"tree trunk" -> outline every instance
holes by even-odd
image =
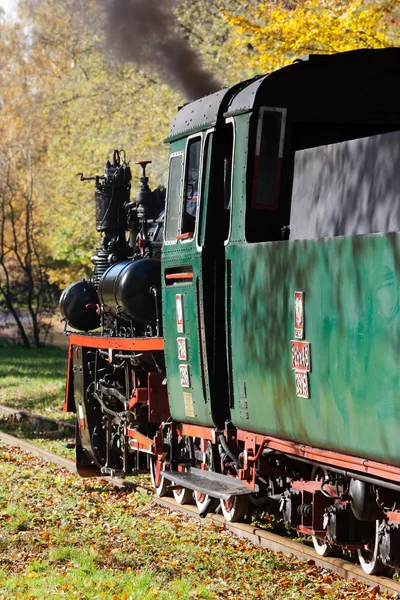
[[[6,305],[8,309],[11,313],[15,321],[22,339],[23,346],[29,349],[31,349],[31,345],[27,336],[22,322],[18,313],[10,303],[6,301]]]

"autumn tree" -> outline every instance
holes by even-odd
[[[38,218],[38,208],[35,184],[35,172],[40,164],[40,125],[35,117],[37,104],[37,91],[31,87],[34,66],[26,59],[26,44],[27,34],[21,23],[9,23],[3,18],[0,23],[0,102],[1,108],[0,131],[0,306],[12,315],[24,345],[29,347],[32,342],[39,347],[46,334],[47,326],[42,319],[49,309],[56,305],[46,269],[46,250],[41,241],[43,229]]]
[[[75,173],[99,174],[115,148],[124,148],[130,160],[151,159],[149,171],[152,186],[166,182],[167,147],[162,143],[176,110],[185,100],[181,93],[171,89],[153,64],[120,63],[106,45],[104,0],[19,0],[19,21],[6,24],[7,36],[0,41],[1,81],[0,100],[3,109],[0,118],[0,131],[3,145],[29,144],[35,183],[35,216],[42,226],[42,244],[47,250],[50,279],[61,287],[89,272],[92,252],[97,243],[94,221],[93,189],[90,183],[81,184]],[[397,4],[396,0],[297,0],[274,0],[261,4],[255,0],[179,0],[170,3],[177,20],[177,32],[199,53],[204,65],[224,87],[261,72],[280,67],[306,54],[349,50],[358,47],[382,47],[396,43]],[[138,183],[140,173],[133,168],[133,191]]]
[[[399,42],[397,25],[400,14],[398,0],[313,0],[285,1],[273,0],[249,9],[247,13],[237,14],[228,11],[224,12],[226,19],[235,32],[236,59],[242,64],[251,64],[254,71],[263,72],[282,67],[295,59],[310,54],[342,52],[362,48],[382,48],[394,45]]]
[[[259,3],[255,0],[180,0],[176,8],[176,12],[181,28],[181,34],[187,38],[192,46],[200,52],[204,63],[215,75],[224,87],[232,85],[253,75],[254,67],[248,62],[246,54],[240,55],[238,51],[238,30],[232,26],[231,20],[237,20],[245,17],[249,14],[253,14],[258,8]],[[245,60],[238,60],[239,56]]]
[[[41,166],[37,174],[41,195],[39,208],[42,221],[48,224],[44,239],[52,259],[51,276],[61,287],[80,276],[87,274],[93,250],[98,242],[94,224],[94,204],[92,183],[79,183],[76,173],[82,172],[86,175],[101,174],[105,164],[115,148],[124,148],[129,160],[149,159],[153,161],[149,173],[153,187],[164,181],[167,162],[167,149],[162,142],[168,132],[168,125],[182,99],[157,79],[156,75],[149,70],[141,72],[136,65],[121,65],[104,46],[103,17],[99,2],[89,1],[83,3],[72,0],[20,0],[20,18],[29,29],[29,45],[26,51],[27,60],[34,66],[33,84],[41,98],[36,114],[37,122],[41,123],[42,157]],[[140,171],[133,165],[133,190],[139,182]]]
[[[43,243],[47,249],[51,279],[61,286],[89,272],[93,248],[97,243],[94,222],[93,190],[90,183],[80,184],[75,173],[98,174],[115,148],[125,148],[129,160],[149,159],[153,161],[149,169],[152,187],[166,182],[167,148],[162,142],[178,106],[186,101],[182,94],[170,88],[154,66],[119,62],[105,43],[105,23],[104,0],[19,0],[19,21],[6,24],[8,40],[0,42],[1,80],[0,100],[3,110],[0,117],[0,131],[4,144],[28,140],[31,145],[37,205],[36,214],[43,226]],[[341,51],[358,47],[380,47],[396,43],[393,21],[398,18],[396,0],[328,0],[272,1],[261,4],[255,0],[179,0],[169,3],[177,19],[178,33],[199,53],[204,65],[224,87],[261,72],[279,67],[307,53]],[[133,189],[138,185],[139,175],[133,166]]]
[[[29,348],[32,342],[36,347],[41,346],[48,332],[50,319],[46,319],[56,304],[54,293],[47,273],[44,249],[40,242],[41,232],[35,214],[34,178],[31,158],[26,148],[9,148],[0,155],[0,306],[9,311],[13,318],[24,346]]]
[[[35,170],[35,181],[40,194],[38,208],[42,222],[47,224],[43,240],[51,260],[50,277],[62,287],[67,283],[89,273],[93,249],[97,243],[94,221],[93,187],[90,183],[80,184],[75,174],[83,171],[85,175],[99,174],[115,148],[124,148],[129,160],[152,159],[149,171],[151,186],[166,182],[167,148],[163,141],[177,109],[186,99],[168,86],[153,66],[119,62],[105,44],[104,13],[101,2],[92,0],[20,0],[19,18],[27,37],[21,41],[22,49],[13,56],[14,63],[18,63],[18,56],[24,56],[25,67],[30,69],[31,88],[20,97],[19,108],[34,137],[40,163]],[[220,79],[222,87],[243,78],[241,74],[227,67],[229,45],[233,40],[233,32],[222,13],[222,9],[233,9],[239,3],[232,0],[183,0],[175,5],[179,35],[185,37],[200,54],[206,67]],[[140,171],[133,166],[133,191],[139,183]],[[16,79],[12,85],[20,85]]]

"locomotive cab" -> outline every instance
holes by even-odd
[[[165,232],[162,258],[164,319],[172,325],[165,332],[165,353],[171,414],[178,422],[222,428],[229,417],[228,384],[225,346],[224,295],[220,283],[224,278],[224,242],[229,225],[229,217],[233,139],[232,125],[224,123],[223,114],[234,91],[223,90],[181,108],[172,125],[167,140],[170,145],[169,179],[167,191]]]

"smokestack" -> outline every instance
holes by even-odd
[[[106,23],[108,43],[120,60],[137,63],[141,68],[148,67],[154,68],[162,79],[171,86],[180,90],[188,100],[193,100],[213,92],[217,91],[223,87],[213,76],[210,72],[204,70],[199,56],[186,40],[179,36],[179,24],[172,11],[174,0],[105,0],[107,19]]]

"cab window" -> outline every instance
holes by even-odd
[[[183,239],[193,237],[198,211],[199,187],[200,158],[201,142],[201,137],[190,139],[187,148],[185,182],[184,188],[185,192],[184,199],[184,203],[182,213],[182,220],[181,233],[178,237]]]
[[[166,212],[165,241],[175,241],[178,232],[180,200],[181,198],[183,167],[183,153],[175,153],[170,157],[169,175],[167,195]]]
[[[278,206],[279,187],[280,179],[280,164],[282,156],[282,119],[283,115],[282,111],[274,111],[264,108],[260,111],[257,134],[255,161],[253,181],[253,191],[252,204],[253,208],[268,210],[277,210]]]
[[[270,241],[282,239],[283,213],[286,213],[286,207],[280,205],[282,160],[283,156],[286,115],[286,109],[269,107],[262,107],[259,112],[258,118],[254,128],[255,132],[254,149],[250,156],[253,164],[249,172],[251,177],[246,214],[246,238],[248,242]]]

